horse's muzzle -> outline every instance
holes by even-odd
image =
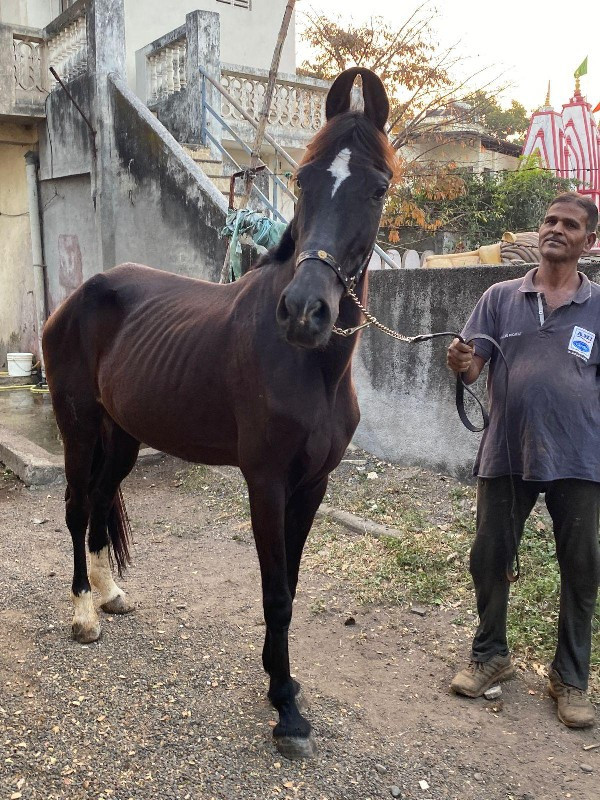
[[[316,348],[324,346],[331,335],[332,319],[331,311],[326,301],[319,299],[313,299],[306,301],[295,297],[292,291],[282,293],[277,308],[276,315],[277,321],[289,343],[304,348]]]

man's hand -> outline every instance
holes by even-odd
[[[473,345],[461,342],[459,338],[455,338],[448,348],[447,355],[447,365],[456,373],[462,373],[464,383],[469,384],[475,381],[479,375],[485,363],[481,357],[475,354]]]
[[[447,351],[447,364],[454,372],[459,373],[467,372],[473,362],[474,348],[471,344],[463,343],[459,338],[454,338]]]

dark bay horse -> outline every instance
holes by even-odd
[[[266,632],[262,660],[270,679],[268,695],[280,715],[273,732],[279,749],[290,758],[311,754],[310,724],[297,710],[298,685],[290,676],[288,634],[302,550],[332,470],[338,465],[360,419],[349,367],[357,336],[346,339],[332,334],[334,324],[344,327],[358,325],[360,313],[344,291],[350,283],[364,302],[366,293],[366,268],[377,233],[384,198],[397,163],[384,132],[389,106],[382,82],[370,70],[355,68],[343,72],[331,87],[326,104],[327,123],[312,141],[297,174],[301,193],[294,217],[280,243],[238,282],[218,285],[134,264],[124,264],[88,280],[65,301],[46,323],[43,340],[47,379],[64,444],[66,480],[66,521],[74,545],[73,636],[79,642],[92,642],[100,637],[100,624],[92,599],[91,585],[99,591],[101,609],[114,615],[134,608],[112,577],[112,557],[120,571],[128,561],[128,526],[119,486],[134,466],[141,442],[190,462],[239,465],[248,485],[252,524],[260,565]],[[351,89],[357,74],[362,77],[364,112],[350,110]],[[85,539],[89,527],[90,574],[88,580]]]

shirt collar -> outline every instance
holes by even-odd
[[[583,273],[578,271],[581,281],[580,286],[575,294],[570,301],[579,304],[583,303],[591,297],[591,283],[587,276]],[[518,291],[525,293],[538,293],[534,285],[533,280],[537,272],[537,266],[528,271],[526,274]]]

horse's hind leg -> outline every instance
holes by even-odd
[[[133,467],[137,458],[140,444],[111,420],[104,419],[102,442],[103,450],[103,463],[91,493],[91,513],[89,534],[90,568],[90,579],[93,586],[100,594],[100,606],[105,612],[113,614],[125,614],[133,611],[134,605],[126,597],[124,592],[113,579],[109,550],[111,541],[120,573],[128,557],[126,531],[122,527],[127,525],[126,516],[119,489],[120,483],[129,473]]]
[[[72,597],[74,608],[72,627],[73,637],[81,643],[92,642],[99,638],[101,630],[98,618],[93,604],[91,587],[88,579],[85,540],[90,513],[89,488],[100,429],[101,409],[93,407],[72,409],[68,414],[64,414],[60,403],[54,398],[54,406],[57,419],[63,438],[67,488],[65,496],[66,506],[66,523],[72,538],[74,561],[74,569],[72,585]],[[67,422],[71,417],[77,421],[77,428],[73,430]]]

